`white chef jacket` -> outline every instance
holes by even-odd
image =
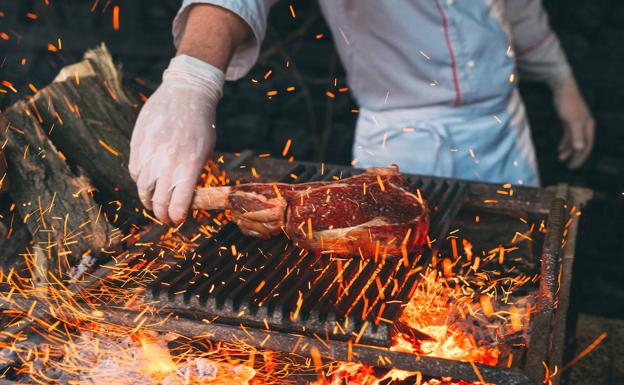
[[[523,104],[517,90],[517,74],[536,80],[549,80],[569,74],[570,69],[558,40],[550,28],[546,14],[539,0],[319,0],[322,11],[332,32],[338,52],[346,70],[350,88],[360,107],[353,150],[354,164],[361,167],[397,165],[405,172],[514,184],[539,185],[539,180],[533,146]],[[236,80],[245,75],[257,60],[260,45],[265,34],[268,13],[275,0],[184,0],[173,25],[174,43],[179,43],[190,4],[202,3],[218,5],[239,15],[252,28],[254,39],[237,50],[226,72],[226,80]]]

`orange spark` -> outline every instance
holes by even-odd
[[[113,7],[113,29],[116,31],[120,29],[120,21],[119,19],[120,7],[116,5],[116,6]]]
[[[383,182],[380,176],[378,174],[377,176],[377,180],[379,185],[382,192],[385,192],[385,187]]]
[[[8,88],[14,92],[15,93],[17,93],[17,89],[15,88],[14,87],[12,83],[8,81],[4,80],[0,83],[4,86]]]
[[[470,360],[470,363],[480,383],[485,384],[486,384],[486,382],[482,376],[478,368],[475,364],[473,360]]]
[[[484,313],[487,317],[489,317],[494,314],[493,306],[492,304],[489,296],[485,294],[484,294],[480,296],[480,303]]]
[[[298,299],[296,305],[296,307],[294,313],[292,313],[291,320],[294,321],[298,319],[299,313],[300,310],[303,302],[303,296],[301,292],[299,290],[298,295]]]
[[[452,268],[453,266],[452,261],[448,258],[444,258],[442,262],[443,262],[443,272],[445,277],[451,277],[453,274]]]
[[[590,353],[592,351],[608,336],[608,332],[603,332],[589,345],[575,357],[571,361],[564,365],[561,371],[562,372],[568,369]]]
[[[514,306],[511,306],[509,312],[510,312],[511,326],[513,331],[516,332],[522,330],[522,324],[520,311],[521,310]]]
[[[120,155],[118,151],[117,151],[111,147],[105,142],[101,139],[97,141],[99,142],[99,144],[112,154],[115,156],[119,156]]]
[[[456,260],[458,257],[458,252],[456,238],[452,236],[451,241],[453,257]]]
[[[286,142],[282,152],[282,156],[285,157],[287,155],[291,145],[292,141],[293,140],[289,138]]]
[[[279,190],[277,186],[277,185],[274,184],[273,187],[276,194],[278,198],[282,198],[281,192]]]
[[[464,252],[469,262],[470,260],[471,262],[473,254],[472,249],[472,243],[465,239],[462,240],[462,245],[464,249]]]

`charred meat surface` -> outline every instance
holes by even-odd
[[[212,187],[198,190],[193,202],[193,208],[210,209],[231,209],[232,217],[244,234],[265,239],[283,232],[300,247],[316,253],[334,253],[344,255],[361,255],[365,257],[383,254],[400,255],[420,249],[425,241],[428,228],[428,210],[422,197],[409,191],[410,187],[399,172],[396,166],[385,168],[370,168],[365,173],[338,181],[296,184],[274,183],[251,183],[228,187]]]

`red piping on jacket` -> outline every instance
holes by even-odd
[[[517,57],[522,57],[527,55],[541,47],[551,40],[554,36],[552,30],[536,43],[522,51],[517,53]]]
[[[459,86],[458,76],[457,71],[457,64],[455,58],[454,51],[451,42],[449,34],[449,27],[447,18],[445,13],[439,1],[440,0],[435,0],[437,8],[440,14],[442,21],[444,29],[446,42],[449,52],[451,61],[452,69],[452,73],[453,81],[455,89],[455,105],[460,105],[461,101],[461,94]]]

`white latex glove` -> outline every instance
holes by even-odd
[[[157,217],[164,223],[180,223],[186,218],[200,172],[214,148],[216,136],[214,124],[217,104],[222,94],[224,75],[221,70],[201,60],[185,55],[181,55],[172,59],[168,68],[163,75],[163,81],[160,86],[144,105],[139,115],[132,135],[129,166],[130,173],[137,185],[139,197],[146,208],[152,209]]]
[[[562,123],[564,131],[563,137],[558,147],[559,157],[559,161],[567,161],[569,169],[577,169],[586,161],[592,150],[594,139],[595,122],[579,90],[576,82],[572,74],[549,83],[553,91],[554,103],[557,111]]]

